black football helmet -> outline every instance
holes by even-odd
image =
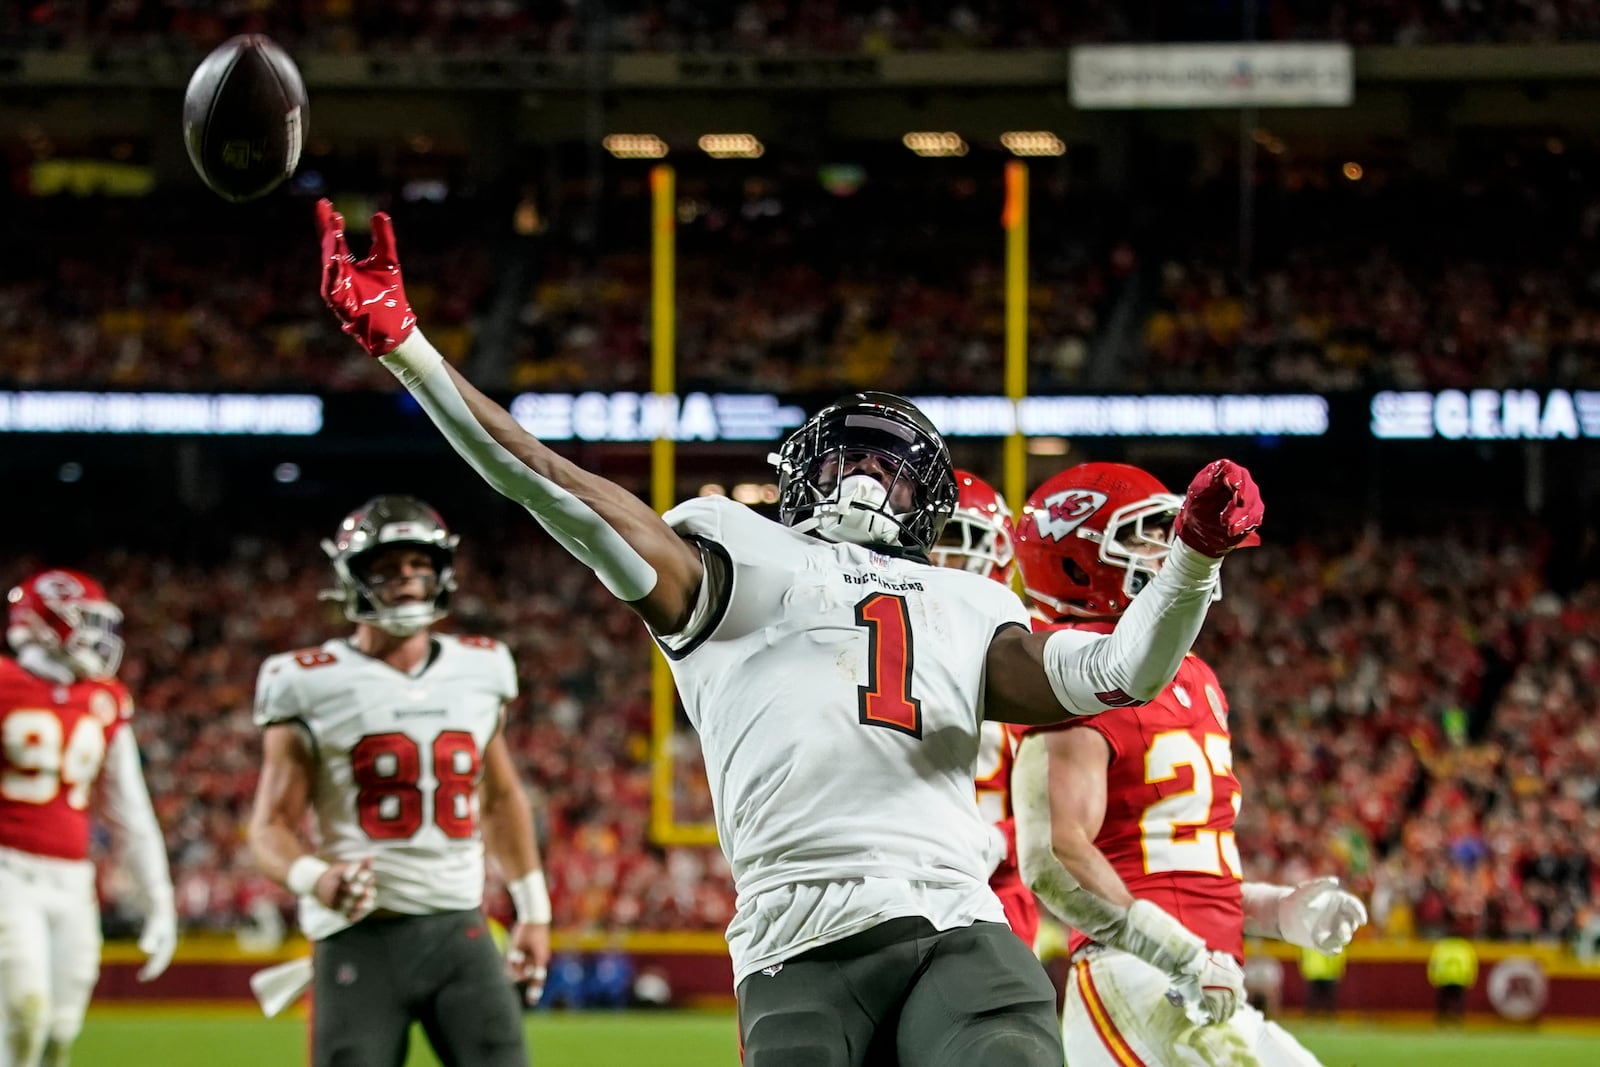
[[[432,507],[412,496],[388,495],[373,498],[344,518],[333,538],[323,540],[322,548],[330,558],[339,586],[322,594],[324,598],[343,602],[345,614],[351,621],[371,624],[391,634],[402,637],[420,631],[446,615],[456,583],[453,564],[459,537],[449,532],[441,516]],[[414,546],[431,557],[437,576],[431,596],[417,602],[387,605],[377,595],[366,569],[376,551],[397,545]]]
[[[925,554],[935,544],[958,499],[958,488],[948,447],[937,429],[916,406],[904,398],[884,392],[864,391],[844,397],[818,412],[790,436],[772,458],[780,474],[779,498],[780,520],[787,526],[828,540],[897,547]]]

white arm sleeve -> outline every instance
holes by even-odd
[[[406,387],[455,449],[497,492],[523,505],[566,550],[593,570],[611,593],[625,602],[640,600],[656,587],[657,573],[601,516],[565,489],[526,466],[494,439],[474,417],[450,375],[442,369],[443,357],[417,329],[391,353],[380,360]]]
[[[1166,973],[1177,974],[1193,969],[1205,954],[1205,943],[1168,913],[1148,900],[1137,900],[1126,908],[1095,894],[1078,882],[1054,851],[1048,793],[1049,755],[1043,742],[1025,739],[1020,745],[1012,771],[1011,785],[1020,877],[1052,912],[1094,941],[1129,952]]]
[[[1257,882],[1245,882],[1242,886],[1242,900],[1244,916],[1244,931],[1246,935],[1276,939],[1282,939],[1281,924],[1279,909],[1281,902],[1292,893],[1289,887]]]
[[[143,776],[137,746],[130,728],[126,724],[112,739],[99,781],[101,813],[112,828],[121,862],[130,873],[141,894],[145,915],[172,909],[174,898],[165,844]]]
[[[1159,574],[1133,601],[1110,635],[1096,635],[1070,629],[1053,632],[1044,647],[1043,663],[1052,688],[1061,706],[1074,715],[1096,714],[1109,708],[1146,704],[1170,684],[1198,634],[1215,592],[1222,560],[1207,557],[1176,540]]]

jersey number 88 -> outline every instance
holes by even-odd
[[[365,736],[351,751],[350,762],[357,791],[356,802],[359,824],[368,837],[378,841],[411,839],[424,825],[426,802],[421,784],[423,751],[417,740],[404,733],[394,732]],[[475,788],[481,758],[474,737],[466,731],[443,731],[434,740],[429,753],[434,783],[431,800],[432,820],[447,838],[470,839],[476,828]]]

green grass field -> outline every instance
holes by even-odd
[[[304,1063],[304,1022],[297,1019],[270,1021],[243,1011],[189,1012],[120,1008],[94,1009],[73,1057],[76,1067],[107,1065],[174,1067],[279,1067]],[[1587,1033],[1570,1029],[1548,1032],[1479,1028],[1442,1032],[1423,1027],[1377,1026],[1353,1023],[1334,1026],[1291,1024],[1290,1028],[1330,1067],[1504,1067],[1534,1063],[1539,1067],[1591,1067],[1600,1061],[1600,1030]],[[669,1013],[665,1014],[591,1014],[544,1016],[532,1019],[527,1026],[534,1063],[543,1067],[732,1067],[737,1064],[733,1017],[725,1013]],[[407,1067],[429,1067],[437,1062],[416,1041]]]

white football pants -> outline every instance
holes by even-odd
[[[84,1016],[99,973],[101,938],[94,865],[90,862],[59,860],[0,847],[0,1067],[61,1067],[82,1027]]]
[[[1182,1040],[1190,1025],[1182,1010],[1167,1001],[1168,977],[1158,969],[1129,953],[1095,946],[1079,953],[1069,975],[1063,1025],[1067,1067],[1206,1067],[1208,1061]],[[1241,1006],[1227,1024],[1263,1067],[1321,1067],[1320,1062],[1291,1035],[1252,1006]]]

